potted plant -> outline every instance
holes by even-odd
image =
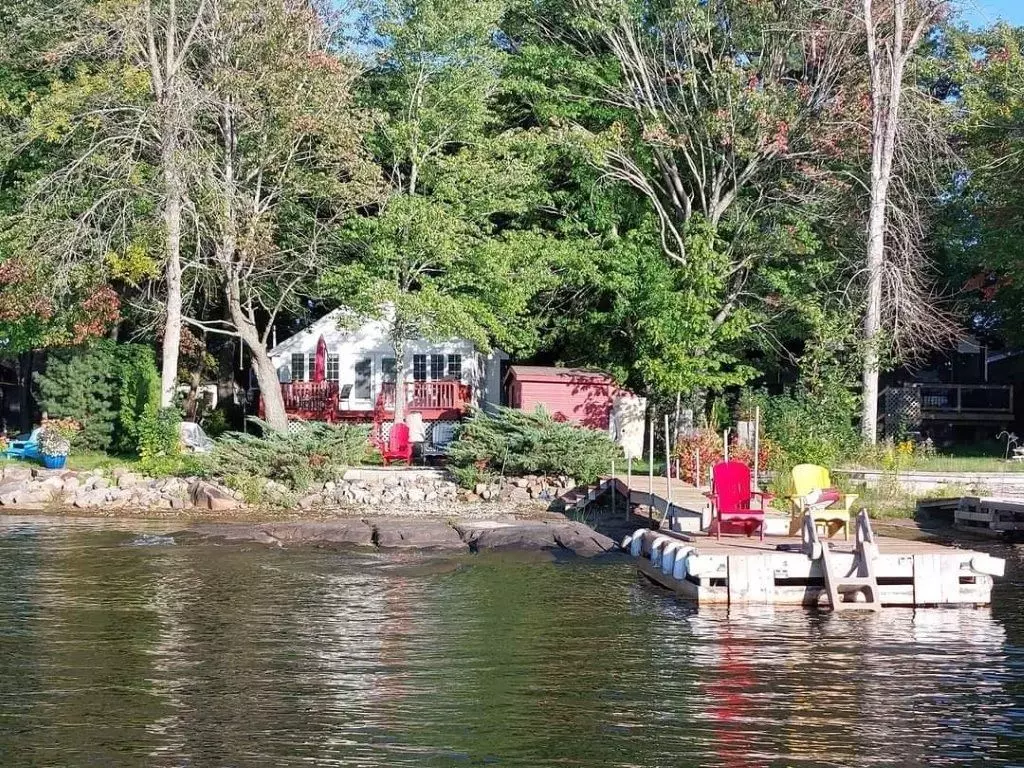
[[[59,469],[64,467],[71,448],[71,442],[81,427],[77,422],[71,419],[46,420],[39,434],[39,443],[44,465],[51,469]]]

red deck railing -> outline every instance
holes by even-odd
[[[331,413],[335,412],[338,408],[339,387],[337,381],[326,381],[322,382],[301,382],[281,383],[281,389],[286,412]]]
[[[450,381],[415,381],[406,383],[406,410],[462,410],[470,401],[470,387],[455,380]],[[384,383],[381,393],[381,403],[386,410],[393,410],[395,405],[395,383]]]
[[[353,409],[339,402],[339,387],[336,381],[319,382],[300,382],[282,383],[281,387],[286,413],[300,415],[304,418],[320,418],[328,420],[348,414],[354,414],[357,409]],[[471,400],[471,388],[458,381],[406,382],[406,410],[439,411],[463,411]],[[395,383],[384,383],[377,402],[377,407],[387,411],[393,411],[395,403]],[[370,411],[371,407],[364,407],[365,413]]]

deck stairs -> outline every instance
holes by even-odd
[[[594,502],[608,490],[615,481],[610,478],[599,480],[596,484],[589,486],[579,486],[569,491],[561,496],[561,501],[563,505],[563,511],[567,514],[585,509]]]
[[[855,609],[877,611],[881,609],[875,565],[878,549],[866,509],[861,509],[856,520],[856,539],[852,569],[847,573],[842,573],[836,560],[831,552],[827,541],[822,542],[818,536],[816,525],[810,513],[805,516],[802,528],[802,538],[805,551],[810,558],[820,560],[829,607],[834,611]]]

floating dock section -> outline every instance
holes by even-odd
[[[895,606],[920,607],[955,606],[982,606],[990,604],[994,577],[1003,575],[1005,562],[985,553],[942,546],[931,543],[873,536],[863,512],[865,535],[859,519],[857,541],[835,541],[813,537],[768,536],[764,541],[732,534],[719,540],[705,534],[689,535],[680,532],[640,529],[625,541],[641,572],[653,581],[701,605],[767,604],[840,608]]]
[[[1003,576],[1006,562],[982,552],[955,548],[930,542],[875,536],[866,510],[856,515],[855,534],[850,540],[820,538],[812,519],[794,521],[788,513],[766,510],[764,541],[736,534],[724,534],[720,540],[708,533],[712,514],[701,490],[675,478],[615,475],[602,478],[599,483],[566,504],[568,509],[582,509],[614,489],[616,500],[632,506],[646,506],[665,516],[662,529],[639,529],[622,544],[637,560],[637,569],[651,580],[700,605],[765,604],[796,606],[820,606],[840,611],[851,608],[879,609],[884,606],[929,607],[990,605],[994,578]],[[1007,504],[986,506],[984,514],[999,512],[1001,525],[1024,527],[1024,498],[1011,510]]]
[[[963,530],[994,535],[1018,535],[1024,531],[1024,498],[990,497],[967,496],[960,499],[954,512],[955,525]]]

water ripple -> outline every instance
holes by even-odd
[[[135,533],[19,523],[0,532],[0,766],[473,766],[757,766],[1024,765],[1024,579],[1017,559],[991,610],[886,611],[880,616],[820,614],[788,609],[699,611],[641,580],[627,561],[534,563],[480,555],[453,560],[171,543],[162,531]]]

